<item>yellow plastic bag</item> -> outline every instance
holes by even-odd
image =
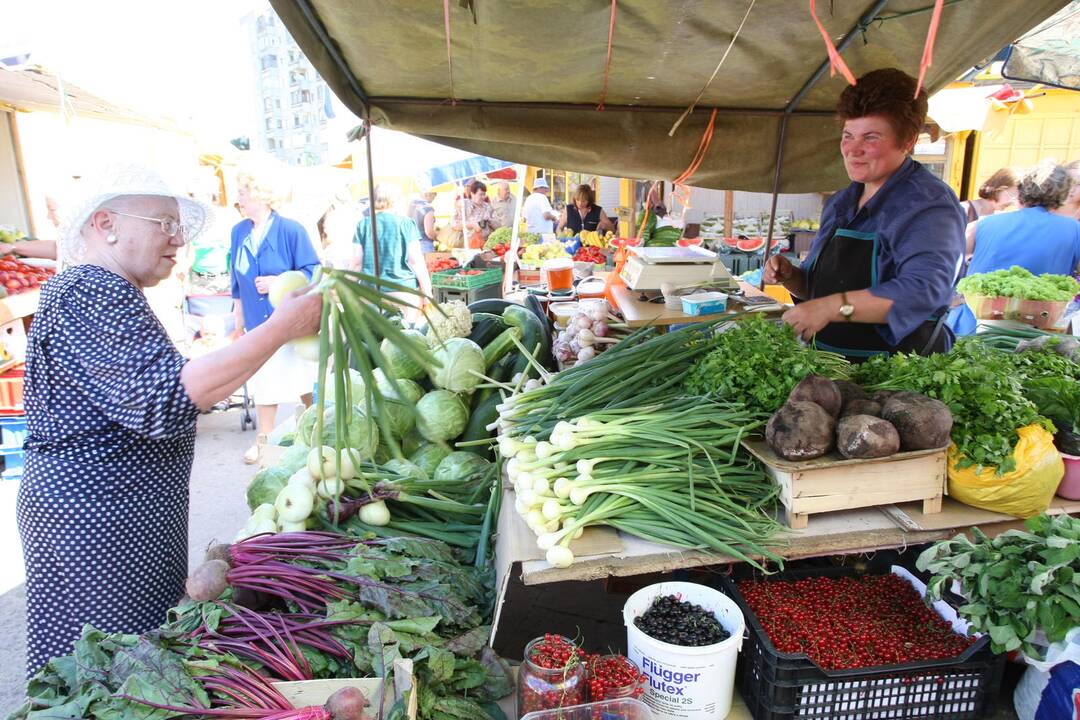
[[[955,444],[949,449],[948,494],[960,502],[991,511],[1027,518],[1045,511],[1064,475],[1064,464],[1060,454],[1053,444],[1053,435],[1040,426],[1034,424],[1016,430],[1019,438],[1013,453],[1016,463],[1016,470],[1000,476],[996,475],[996,467],[985,467],[977,474],[975,466],[962,469],[957,467],[958,457]]]

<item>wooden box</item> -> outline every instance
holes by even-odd
[[[924,515],[940,512],[947,479],[947,448],[896,453],[889,457],[869,460],[848,459],[834,453],[808,461],[789,461],[777,456],[764,440],[743,441],[744,447],[760,460],[780,487],[780,499],[785,507],[788,526],[795,529],[806,528],[809,514],[922,500]]]
[[[415,685],[412,673],[412,660],[404,659],[395,662],[391,686],[385,686],[383,678],[358,678],[281,682],[275,682],[274,687],[296,708],[324,705],[331,694],[344,687],[356,687],[363,692],[368,702],[367,716],[380,717],[399,699]],[[411,693],[408,700],[407,715],[410,720],[417,718],[417,700],[416,693]],[[382,700],[383,708],[380,712],[380,696]]]

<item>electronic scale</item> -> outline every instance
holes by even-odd
[[[678,287],[707,284],[720,290],[733,290],[739,287],[728,269],[714,252],[695,246],[675,247],[631,247],[620,276],[629,288],[636,291],[659,290],[663,283],[670,283]]]

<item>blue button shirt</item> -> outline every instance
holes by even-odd
[[[301,270],[310,277],[320,262],[307,232],[299,222],[279,216],[275,211],[266,234],[256,252],[252,252],[251,235],[254,223],[249,219],[243,220],[232,229],[231,238],[232,280],[232,297],[241,301],[246,331],[255,329],[269,318],[273,309],[266,294],[259,293],[255,286],[255,279],[260,276],[275,276],[290,270]]]
[[[1072,274],[1080,263],[1080,222],[1071,218],[1055,214],[1042,207],[1029,207],[1013,212],[999,213],[982,218],[976,223],[975,248],[968,275],[1007,269],[1017,264],[1035,274],[1051,273],[1065,275]]]
[[[874,234],[877,244],[877,283],[869,289],[874,296],[891,299],[893,304],[880,331],[887,344],[897,345],[924,322],[947,311],[953,296],[953,288],[965,248],[965,215],[952,189],[911,158],[907,159],[860,211],[857,204],[865,186],[861,183],[853,183],[829,199],[823,210],[819,231],[813,242],[804,267],[809,275],[814,261],[828,239],[840,228]]]

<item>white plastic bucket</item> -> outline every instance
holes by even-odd
[[[633,594],[624,606],[623,615],[628,635],[628,656],[650,678],[642,699],[649,707],[657,720],[720,720],[729,714],[732,702],[737,656],[742,644],[744,629],[744,618],[736,603],[721,592],[700,584],[681,582],[666,582],[645,587]],[[715,615],[730,637],[720,643],[698,647],[684,647],[655,640],[638,629],[633,621],[650,607],[657,596],[673,595],[698,605]]]

